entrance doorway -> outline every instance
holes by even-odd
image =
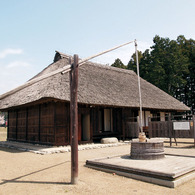
[[[81,131],[82,133],[81,137],[82,141],[90,141],[90,114],[82,114],[81,117],[81,123],[82,127]]]
[[[112,109],[100,109],[99,112],[99,131],[104,132],[109,132],[113,131],[113,124],[112,113]]]

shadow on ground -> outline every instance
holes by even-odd
[[[70,162],[71,161],[66,161],[55,165],[44,168],[30,173],[23,175],[20,176],[12,179],[6,180],[7,179],[2,179],[2,183],[1,181],[0,186],[3,185],[10,183],[27,183],[42,184],[52,184],[67,185],[72,184],[69,182],[60,182],[44,181],[32,181],[18,180],[24,178],[31,175],[36,174],[49,169],[59,166],[66,163]]]
[[[0,151],[12,153],[18,153],[27,152],[27,151],[15,149],[13,148],[4,147],[0,146]]]

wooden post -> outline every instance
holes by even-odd
[[[29,140],[28,139],[28,108],[26,108],[26,125],[25,130],[26,136],[25,141]]]
[[[124,107],[122,110],[122,132],[123,142],[125,139],[125,124],[124,119],[125,121],[125,117],[124,114],[125,116],[124,111]]]
[[[54,143],[56,144],[57,143],[56,140],[56,136],[57,132],[56,134],[57,129],[57,125],[56,120],[57,120],[56,113],[56,109],[57,103],[55,102],[53,102],[53,114],[54,118],[53,116],[54,120]]]
[[[38,110],[39,114],[37,115],[39,116],[38,123],[38,139],[40,143],[41,141],[41,106],[39,103]]]
[[[78,76],[78,55],[74,55],[74,60],[73,64],[71,68],[70,77],[70,117],[71,125],[70,123],[71,135],[71,183],[73,184],[77,184],[78,182],[78,109],[77,102]]]
[[[18,138],[18,110],[16,110],[16,126],[15,139],[16,141]]]
[[[9,125],[10,121],[10,111],[8,111],[7,125],[7,139],[5,140],[9,141],[10,135],[10,123]]]
[[[148,117],[148,128],[149,138],[152,138],[152,128],[151,121],[151,117]]]
[[[139,124],[140,126],[139,117],[138,115],[137,117],[137,134],[136,132],[137,138],[139,136],[140,128]]]
[[[172,130],[171,126],[172,124],[171,117],[170,114],[168,119],[169,123],[168,126],[169,130],[168,133],[169,131],[170,144],[171,147],[172,145]]]

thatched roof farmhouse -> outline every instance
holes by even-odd
[[[95,138],[114,135],[119,137],[125,137],[125,121],[131,117],[137,117],[139,108],[139,100],[137,82],[137,77],[136,73],[130,70],[125,70],[113,67],[90,62],[87,62],[79,68],[79,79],[78,94],[80,134],[80,141],[93,141]],[[69,144],[69,103],[70,99],[69,76],[68,72],[62,75],[60,73],[25,87],[16,89],[0,96],[0,110],[8,111],[9,115],[8,120],[8,140],[14,140],[50,144],[54,145]],[[165,116],[166,113],[190,110],[187,106],[177,100],[158,88],[141,78],[141,85],[143,109],[146,113],[147,117],[153,113],[160,113]],[[69,56],[56,51],[54,62],[30,80],[35,79],[63,67],[69,64]],[[145,126],[148,126],[146,121]]]

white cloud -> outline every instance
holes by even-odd
[[[4,65],[5,68],[0,69],[0,94],[2,94],[20,85],[21,85],[34,76],[37,72],[33,65],[27,62],[23,61],[14,61],[6,65]]]
[[[14,54],[22,54],[23,52],[23,50],[21,49],[13,49],[9,48],[7,49],[6,49],[0,52],[0,59],[2,59],[6,57],[7,55]]]
[[[22,67],[26,67],[30,66],[30,64],[26,62],[20,61],[14,61],[10,63],[5,67],[9,68]]]
[[[135,47],[133,42],[132,44],[123,47],[108,53],[94,59],[92,61],[99,63],[106,64],[110,64],[114,63],[115,59],[119,58],[125,65],[128,64],[129,61],[132,55],[135,51]],[[147,49],[150,49],[151,44],[152,46],[152,41],[151,43],[145,42],[140,42],[142,41],[136,43],[139,45],[137,46],[138,50],[143,52]]]

